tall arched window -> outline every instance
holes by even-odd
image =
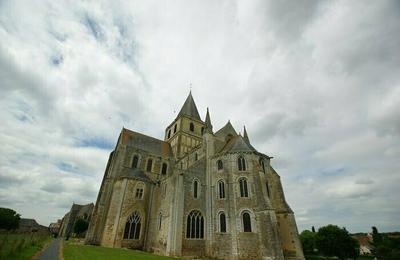
[[[171,135],[171,130],[169,128],[167,138],[169,139]]]
[[[204,132],[204,127],[202,127],[201,129],[201,133],[203,136]]]
[[[193,197],[196,198],[198,197],[198,182],[196,179],[193,183]]]
[[[125,226],[124,235],[124,239],[139,239],[140,235],[141,223],[141,219],[140,214],[136,211],[134,211],[128,218]]]
[[[191,132],[194,132],[194,124],[191,122],[189,127]]]
[[[219,170],[223,169],[223,162],[220,160],[218,160],[217,163],[217,169]]]
[[[219,198],[225,198],[225,185],[223,180],[220,180],[218,183]]]
[[[237,160],[238,166],[238,170],[241,171],[246,171],[246,165],[245,160],[243,156],[239,156]]]
[[[132,161],[132,168],[138,168],[138,164],[139,158],[137,155],[134,155]]]
[[[220,230],[218,230],[222,233],[225,233],[226,231],[226,219],[225,212],[224,214],[223,212],[219,214],[219,222],[220,226],[219,224]]]
[[[147,164],[146,170],[149,172],[151,172],[152,168],[152,161],[153,163],[152,159],[148,159]]]
[[[177,127],[176,123],[174,126],[174,130],[173,133],[176,133]]]
[[[158,230],[162,229],[161,228],[162,222],[162,214],[160,211],[158,218]]]
[[[199,154],[195,153],[195,161],[199,160],[198,159],[198,155]]]
[[[191,211],[187,218],[187,227],[186,238],[195,239],[203,239],[204,237],[204,219],[200,211],[196,210],[192,210],[194,211]]]
[[[244,212],[242,216],[243,226],[243,232],[252,232],[251,225],[251,221],[250,214],[248,212]]]
[[[164,175],[167,173],[167,165],[168,164],[164,163],[163,162],[162,167],[161,173]]]
[[[260,164],[263,172],[265,173],[265,167],[264,162],[262,158],[260,158],[259,161]]]
[[[268,197],[270,197],[270,191],[268,181],[266,183],[266,188]]]
[[[240,192],[240,196],[243,197],[248,197],[248,193],[247,180],[244,178],[240,178],[242,179],[239,179]]]

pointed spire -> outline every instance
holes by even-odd
[[[213,128],[211,122],[210,116],[209,114],[209,110],[207,106],[207,111],[205,120],[206,130],[207,131],[211,133],[212,133]]]
[[[246,142],[250,144],[250,143],[246,129],[246,128],[244,125],[243,137]]]
[[[188,96],[181,109],[178,115],[178,116],[185,115],[201,121],[196,105],[192,96],[191,91],[190,91]]]

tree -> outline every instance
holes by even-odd
[[[372,231],[373,243],[374,243],[378,244],[382,242],[382,236],[378,231],[378,229],[374,226],[372,227]]]
[[[78,234],[78,235],[84,232],[88,229],[89,222],[83,219],[79,219],[75,222],[74,227],[74,233]]]
[[[302,244],[304,254],[306,255],[313,254],[314,252],[315,245],[315,241],[316,233],[314,233],[308,230],[304,230],[300,235],[300,240]]]
[[[313,225],[312,228],[312,232],[315,233],[315,229]]]
[[[319,229],[316,238],[316,245],[319,252],[326,256],[336,256],[343,259],[350,257],[356,258],[359,253],[359,244],[357,240],[353,239],[345,228],[340,228],[335,225],[327,225]]]
[[[0,208],[0,229],[4,229],[9,230],[17,229],[19,227],[20,215],[21,214],[17,214],[14,210],[6,208]]]

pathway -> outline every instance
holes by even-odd
[[[62,242],[62,238],[56,238],[58,239],[54,239],[50,244],[37,258],[37,260],[57,260],[59,259],[59,255],[60,245]]]

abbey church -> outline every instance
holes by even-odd
[[[86,243],[111,247],[122,247],[139,249],[162,255],[195,257],[211,257],[221,259],[304,259],[293,212],[286,202],[281,184],[280,177],[270,164],[272,157],[257,151],[252,145],[245,128],[241,136],[229,122],[218,131],[214,131],[208,109],[204,122],[200,117],[191,92],[177,116],[165,130],[165,139],[161,140],[130,130],[123,128],[120,134],[115,148],[110,154],[86,237]]]

